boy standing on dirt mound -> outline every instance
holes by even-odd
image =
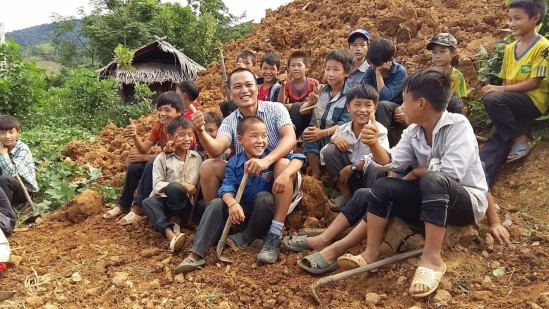
[[[184,216],[191,207],[190,197],[196,195],[200,166],[202,159],[199,153],[190,149],[194,139],[194,129],[190,121],[182,117],[178,117],[167,124],[166,130],[174,151],[170,153],[160,153],[153,162],[153,187],[152,196],[145,199],[141,205],[149,220],[161,234],[169,240],[169,248],[171,252],[178,252],[183,248],[185,241],[185,235],[174,231],[174,223],[170,222],[171,216]]]
[[[152,169],[153,161],[157,154],[147,154],[151,147],[155,145],[164,147],[168,139],[166,132],[165,127],[168,122],[181,115],[183,108],[183,103],[181,98],[175,91],[169,91],[162,94],[158,99],[156,105],[159,120],[155,123],[147,139],[143,141],[138,137],[136,125],[131,119],[129,124],[124,131],[124,136],[133,139],[137,151],[134,151],[128,155],[129,164],[126,172],[122,193],[118,200],[118,206],[108,211],[103,215],[105,219],[113,219],[127,213],[127,215],[118,222],[121,224],[131,224],[143,218],[143,216],[130,210],[132,203],[140,207],[144,198],[149,196],[152,189]],[[144,174],[146,180],[141,182]],[[134,194],[137,189],[137,193],[134,200]]]
[[[412,165],[418,166],[402,179],[386,177],[375,182],[367,199],[367,214],[355,229],[362,229],[366,224],[367,238],[367,248],[361,255],[354,256],[347,253],[336,260],[341,268],[350,269],[378,261],[383,234],[389,219],[394,216],[398,216],[408,223],[416,225],[423,221],[425,228],[425,241],[423,253],[409,291],[413,297],[425,297],[434,292],[446,270],[446,266],[441,256],[442,247],[447,225],[463,226],[479,222],[483,218],[488,207],[486,195],[488,188],[479,156],[476,138],[468,119],[460,114],[449,113],[445,110],[451,94],[450,80],[446,74],[437,69],[428,69],[415,73],[406,79],[403,86],[403,111],[410,125],[403,133],[399,143],[388,151],[381,146],[378,140],[378,129],[374,121],[364,127],[361,133],[361,141],[370,147],[372,163],[383,170],[395,170]]]
[[[225,221],[230,218],[232,223],[242,227],[238,233],[230,236],[233,242],[238,246],[247,246],[258,237],[267,233],[274,213],[274,204],[273,187],[287,185],[279,180],[275,181],[273,164],[256,175],[251,175],[247,181],[240,201],[235,199],[240,184],[246,172],[246,162],[252,159],[260,159],[266,157],[270,152],[268,148],[269,140],[267,126],[260,118],[253,116],[248,116],[239,121],[236,129],[238,142],[244,150],[227,161],[225,176],[218,193],[219,197],[209,203],[198,227],[189,256],[175,268],[175,273],[187,273],[204,266],[208,249],[219,239],[222,233]],[[290,176],[297,173],[303,165],[305,158],[302,154],[289,154],[285,157],[291,162],[283,172]]]
[[[549,106],[549,83],[547,76],[549,53],[549,40],[537,33],[536,28],[545,18],[547,7],[546,0],[514,0],[509,5],[508,12],[511,31],[518,36],[518,40],[508,45],[505,50],[500,75],[503,80],[503,86],[489,85],[482,88],[485,108],[494,126],[490,136],[481,151],[481,159],[485,164],[488,183],[492,184],[499,169],[504,162],[513,162],[526,156],[531,150],[531,141],[520,126],[520,122],[529,121],[536,119],[546,112]]]
[[[230,89],[231,99],[239,108],[223,120],[215,139],[205,132],[203,115],[201,111],[194,112],[192,119],[202,146],[213,157],[219,156],[230,147],[234,147],[235,154],[239,154],[243,151],[243,147],[237,143],[237,135],[236,128],[239,121],[245,117],[255,116],[263,120],[267,127],[269,154],[262,158],[251,158],[244,165],[246,172],[255,177],[274,163],[274,181],[285,185],[272,187],[275,198],[275,210],[271,226],[263,244],[263,248],[258,256],[258,261],[266,263],[274,263],[279,257],[279,246],[282,236],[282,231],[287,214],[291,212],[297,203],[302,198],[302,194],[299,190],[300,178],[299,174],[288,175],[285,171],[291,162],[284,157],[292,151],[296,144],[296,138],[290,117],[286,108],[282,105],[257,100],[258,91],[256,81],[252,72],[246,69],[240,68],[233,71],[228,78]],[[226,161],[221,160],[209,159],[204,161],[200,169],[200,184],[204,199],[208,203],[217,197],[217,193],[225,174]]]

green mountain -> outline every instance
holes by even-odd
[[[6,38],[11,38],[15,40],[18,44],[25,48],[36,45],[46,42],[51,42],[53,39],[53,34],[55,23],[50,23],[48,24],[43,24],[27,28],[6,33]],[[78,41],[73,33],[68,33],[70,34],[65,35],[65,39],[76,42],[78,47],[82,44]],[[80,22],[77,22],[75,29],[80,29]]]

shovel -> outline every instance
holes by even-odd
[[[229,263],[235,262],[231,259],[221,255],[226,243],[227,236],[231,226],[231,219],[232,218],[228,217],[221,236],[216,249],[217,256],[221,261]],[[246,185],[248,178],[248,173],[245,173],[242,179],[238,189],[237,194],[235,198],[236,202],[239,203]]]
[[[338,274],[325,277],[321,279],[310,285],[310,291],[317,304],[321,304],[320,299],[315,290],[317,287],[328,284],[333,283],[339,280],[344,279],[376,269],[385,266],[413,257],[421,255],[424,249],[418,249],[410,251],[378,261],[373,263],[350,270],[342,272]]]
[[[19,175],[20,174],[17,174],[14,176],[22,190],[25,196],[27,202],[31,209],[32,213],[22,220],[25,224],[28,224],[33,223],[41,216],[40,212],[36,209],[36,207],[31,198],[22,180]]]

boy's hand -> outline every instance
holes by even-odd
[[[488,231],[499,244],[504,244],[509,245],[510,243],[510,235],[507,229],[498,222],[499,223],[494,223],[490,226]]]
[[[316,86],[314,91],[308,94],[308,106],[313,106],[317,104],[319,99],[319,96],[322,90],[322,85],[317,85],[319,86]]]
[[[165,153],[171,153],[175,152],[175,142],[173,141],[168,141],[164,147],[163,147],[162,151]]]
[[[482,94],[485,95],[486,95],[493,92],[503,92],[504,90],[504,86],[490,85],[485,85],[481,90]]]
[[[351,177],[353,173],[351,169],[350,165],[346,166],[344,168],[340,170],[339,175],[339,182],[345,184],[347,183],[349,178]]]
[[[127,158],[128,162],[132,163],[137,162],[142,162],[147,161],[144,155],[136,151],[131,151],[128,156]]]
[[[138,135],[136,129],[137,127],[133,119],[130,118],[129,120],[129,124],[124,130],[124,137],[128,138],[132,138]]]
[[[258,176],[261,172],[265,170],[272,164],[268,159],[264,158],[262,159],[252,158],[247,161],[244,165],[244,170],[249,174],[253,176]]]
[[[0,144],[0,155],[4,155],[8,153],[8,151],[7,147],[6,147],[2,144]]]
[[[283,172],[277,177],[276,178],[273,185],[273,191],[272,189],[273,194],[279,194],[284,193],[287,184],[291,182],[290,176]]]
[[[389,72],[392,66],[393,61],[391,60],[386,62],[385,62],[380,66],[376,67],[376,74],[384,75],[388,72]]]
[[[399,124],[403,126],[406,126],[407,124],[405,115],[402,109],[402,107],[398,106],[400,107],[395,108],[394,113],[393,119]]]
[[[190,196],[194,196],[196,194],[196,190],[195,186],[189,183],[183,182],[181,182],[182,187],[186,190],[189,195]]]
[[[372,145],[378,144],[378,130],[377,123],[375,117],[375,113],[371,112],[369,116],[370,121],[366,124],[364,126],[360,133],[359,137],[361,142],[369,146],[374,146]]]
[[[205,130],[204,127],[205,123],[202,112],[200,110],[196,110],[196,108],[192,105],[191,104],[190,108],[193,113],[191,117],[192,122],[195,128],[195,131],[199,133],[203,132]]]
[[[344,152],[348,152],[352,146],[347,140],[341,137],[332,137],[331,142],[333,144],[341,151]]]
[[[243,209],[239,203],[230,206],[229,209],[229,218],[231,219],[231,223],[234,224],[239,224],[245,221],[245,216],[243,210]]]
[[[316,127],[308,127],[304,130],[303,135],[303,139],[308,142],[314,142],[319,140],[323,138],[324,137],[323,130],[320,129]]]
[[[408,181],[414,181],[421,178],[426,172],[427,174],[427,167],[417,167],[412,170],[406,175],[402,178],[403,180]]]
[[[280,82],[282,87],[286,87],[286,82],[290,80],[288,77],[288,72],[287,70],[278,76],[279,83]]]

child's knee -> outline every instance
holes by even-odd
[[[254,201],[254,207],[269,209],[269,208],[274,209],[274,196],[271,192],[262,191],[257,194]]]
[[[187,193],[185,189],[180,182],[174,181],[176,182],[170,182],[165,188],[165,194],[169,196],[175,193],[183,192]]]
[[[327,158],[341,157],[343,153],[333,144],[329,144],[324,147],[323,154],[324,157]]]
[[[448,176],[441,172],[433,171],[429,171],[420,178],[419,183],[420,188],[423,195],[429,194],[444,193],[448,193],[449,185],[448,181]]]

